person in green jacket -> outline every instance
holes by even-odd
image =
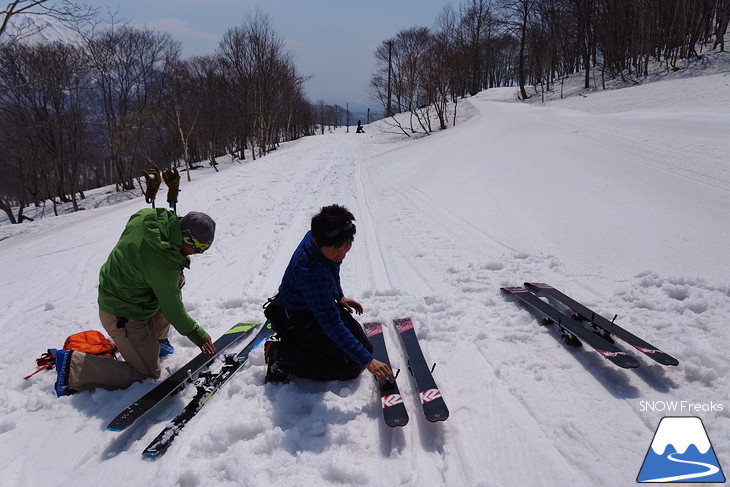
[[[93,388],[121,389],[146,378],[158,379],[161,373],[160,356],[173,351],[167,337],[170,325],[200,348],[203,353],[214,354],[215,348],[210,337],[185,310],[182,300],[181,289],[184,282],[183,270],[190,267],[190,255],[205,252],[214,240],[215,222],[205,213],[191,212],[180,219],[171,211],[164,209],[143,209],[134,214],[129,220],[118,242],[101,268],[99,275],[98,305],[101,324],[114,342],[125,361],[73,351],[57,350],[55,356],[58,373],[55,388],[58,397]]]

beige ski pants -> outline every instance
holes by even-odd
[[[149,378],[158,379],[161,372],[159,353],[159,340],[166,339],[170,325],[160,310],[148,320],[123,319],[99,310],[101,324],[117,347],[124,361],[82,353],[75,351],[71,356],[68,385],[71,390],[80,391],[99,387],[107,389],[119,389],[126,388],[134,382]]]

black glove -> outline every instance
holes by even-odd
[[[149,174],[147,171],[143,171],[143,174],[146,180],[146,186],[145,195],[147,203],[153,203],[155,199],[157,193],[162,180],[159,168],[156,166],[149,170]]]
[[[177,202],[177,198],[179,191],[179,187],[180,177],[177,168],[173,167],[162,172],[162,176],[165,182],[168,187],[168,191],[167,200],[172,206]]]

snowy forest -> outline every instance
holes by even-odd
[[[667,70],[680,69],[679,60],[699,58],[704,48],[724,50],[724,38],[730,16],[730,0],[464,0],[457,7],[447,4],[434,22],[434,27],[412,27],[383,42],[377,49],[378,71],[372,76],[371,87],[387,114],[411,111],[425,131],[430,131],[428,111],[435,110],[441,130],[447,127],[446,104],[488,88],[518,86],[522,100],[530,97],[528,86],[543,92],[555,89],[555,84],[569,75],[584,73],[585,89],[607,89],[607,80],[637,81],[649,74],[650,61],[661,61]]]
[[[22,212],[30,205],[70,203],[77,211],[85,190],[111,184],[124,191],[141,184],[142,171],[154,165],[191,167],[206,160],[215,168],[217,157],[232,154],[239,159],[262,157],[281,144],[332,126],[351,124],[347,109],[306,99],[303,87],[308,75],[299,74],[283,39],[264,12],[250,13],[240,25],[228,29],[214,54],[182,59],[180,44],[167,33],[116,24],[103,24],[98,13],[74,1],[16,0],[0,11],[0,206],[13,224],[31,219]],[[376,48],[377,69],[370,82],[372,96],[385,116],[411,111],[411,131],[431,132],[449,126],[446,104],[490,87],[518,86],[523,100],[539,90],[552,90],[566,75],[585,73],[585,89],[606,89],[606,79],[639,80],[648,74],[649,61],[662,61],[668,70],[681,68],[679,60],[700,57],[704,48],[725,50],[722,41],[730,15],[730,0],[463,0],[457,4],[446,3],[432,27],[415,26],[399,32]],[[22,31],[19,18],[40,17],[69,25],[69,42],[25,42],[34,32]],[[432,126],[432,111],[438,115],[438,127]]]

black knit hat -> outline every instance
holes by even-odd
[[[193,249],[198,253],[201,253],[208,249],[214,240],[215,229],[216,225],[213,219],[205,213],[197,212],[190,212],[179,221],[183,236],[183,245]]]
[[[356,231],[356,227],[353,222],[355,219],[351,212],[346,208],[336,204],[321,208],[320,213],[313,217],[311,223],[311,229],[312,235],[318,247],[337,246],[353,242]]]

